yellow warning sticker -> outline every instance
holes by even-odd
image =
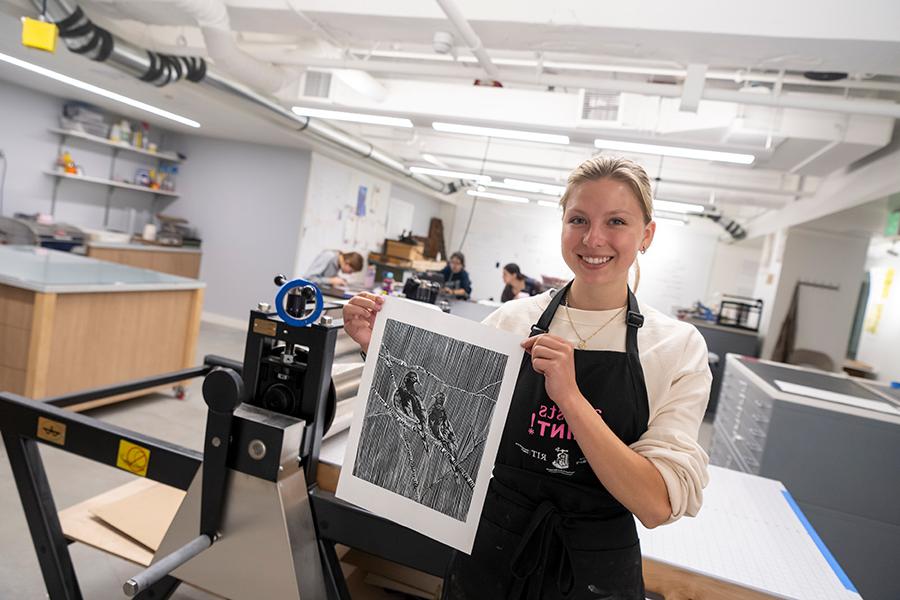
[[[43,417],[38,417],[37,430],[36,434],[38,438],[61,446],[65,444],[66,432],[66,424]]]
[[[122,439],[119,444],[116,466],[139,476],[146,476],[150,459],[150,450],[132,443],[126,440]]]

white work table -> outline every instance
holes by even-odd
[[[201,281],[94,259],[69,253],[32,246],[0,246],[0,284],[41,293],[67,294],[72,293],[160,291],[171,290],[194,290],[204,288],[205,284]]]
[[[704,493],[704,505],[696,518],[683,518],[671,524],[648,530],[638,523],[643,555],[651,559],[716,579],[729,582],[777,597],[817,600],[860,600],[860,595],[821,541],[789,493],[780,482],[715,466],[709,466],[710,482]]]
[[[644,558],[717,581],[733,584],[772,597],[811,600],[860,600],[861,597],[815,533],[803,514],[780,482],[717,467],[709,466],[710,482],[704,493],[704,505],[696,518],[685,517],[674,523],[649,530],[638,524]],[[323,442],[320,453],[320,462],[338,466],[342,463],[349,432],[345,431]],[[716,598],[714,593],[710,595],[693,597]]]

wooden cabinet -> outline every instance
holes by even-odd
[[[125,248],[99,247],[88,245],[87,256],[93,258],[141,268],[145,268],[183,277],[195,279],[199,278],[202,253],[198,251],[147,248]]]

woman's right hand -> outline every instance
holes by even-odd
[[[363,352],[367,352],[377,314],[381,309],[386,297],[366,292],[361,292],[350,299],[343,309],[344,328],[348,335],[359,345]]]

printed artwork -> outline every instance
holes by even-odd
[[[522,357],[518,336],[435,310],[429,305],[388,297],[377,319],[361,383],[338,489],[337,496],[461,550],[470,552]]]
[[[488,431],[507,361],[507,355],[390,319],[386,323],[381,346],[378,352],[373,383],[370,389],[353,475],[459,520],[463,520],[468,512]],[[368,448],[378,448],[379,452],[371,452]]]

